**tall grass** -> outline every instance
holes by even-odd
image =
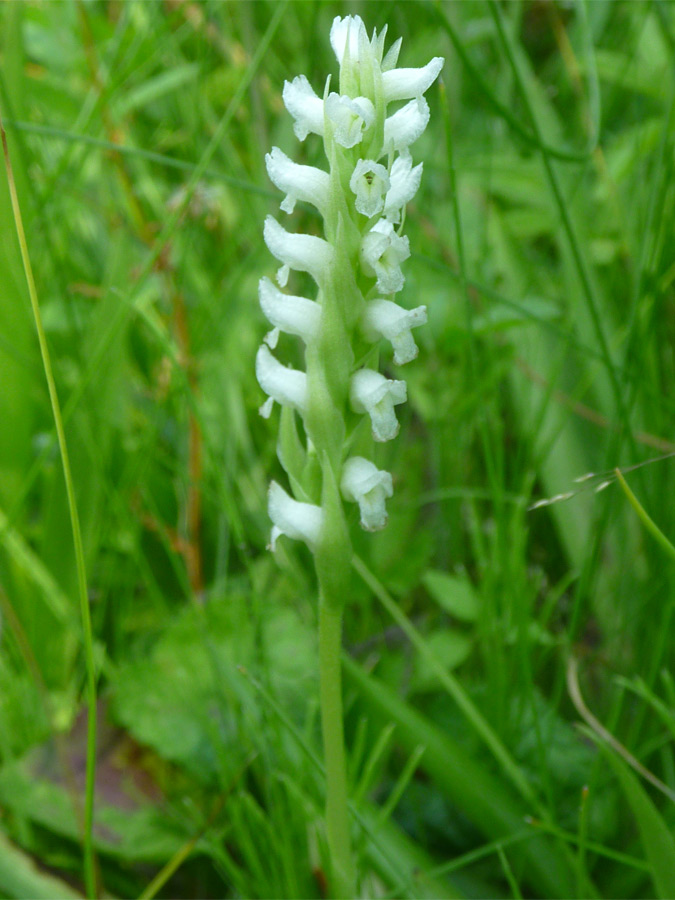
[[[261,237],[262,221],[280,200],[265,176],[263,153],[274,143],[289,153],[297,146],[280,101],[283,81],[302,71],[316,86],[336,65],[327,40],[332,17],[352,12],[404,39],[402,66],[445,55],[442,89],[431,90],[432,120],[416,151],[426,173],[405,225],[414,249],[400,302],[428,306],[430,326],[419,330],[420,359],[407,375],[410,401],[399,441],[380,448],[379,465],[398,476],[386,531],[374,536],[355,532],[353,599],[346,612],[345,699],[352,824],[363,897],[672,897],[675,887],[673,612],[675,301],[675,16],[667,2],[239,2],[17,2],[0,6],[0,102],[70,460],[94,634],[89,645],[80,615],[78,577],[61,454],[5,177],[0,180],[0,782],[0,893],[10,898],[76,896],[85,890],[83,809],[87,772],[95,788],[93,833],[97,890],[121,897],[322,897],[327,869],[317,685],[316,592],[309,555],[290,541],[270,555],[264,491],[277,470],[275,424],[261,419],[252,361],[266,325],[256,303],[258,278],[273,271]],[[96,672],[99,731],[95,765],[86,764],[86,647]],[[307,139],[301,161],[319,164],[318,147]],[[299,230],[316,231],[310,208]]]

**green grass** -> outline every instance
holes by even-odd
[[[257,280],[276,268],[262,240],[262,222],[282,199],[267,180],[263,155],[275,144],[299,162],[319,162],[317,142],[298,144],[280,98],[284,80],[303,72],[318,89],[336,65],[327,37],[333,16],[353,13],[403,39],[402,66],[444,55],[443,86],[430,89],[431,123],[413,150],[425,176],[405,219],[412,250],[401,303],[428,306],[429,326],[416,332],[421,355],[404,370],[409,394],[398,439],[378,448],[377,464],[395,475],[387,530],[370,536],[351,523],[357,556],[345,621],[345,717],[354,843],[363,897],[671,897],[675,847],[675,698],[673,637],[675,497],[675,9],[668,2],[271,2],[36,2],[17,0],[0,5],[0,103],[70,461],[88,590],[78,572],[59,442],[5,176],[0,186],[0,896],[11,898],[76,896],[86,892],[86,780],[96,787],[92,841],[97,891],[119,897],[321,897],[327,870],[317,673],[317,604],[311,557],[302,545],[283,540],[275,557],[267,549],[266,485],[284,477],[276,457],[277,421],[262,420],[253,357],[267,327],[257,302]],[[95,767],[86,765],[88,652],[96,671],[99,733]],[[289,228],[317,232],[318,220],[304,207]],[[80,599],[88,601],[94,641],[86,639]]]

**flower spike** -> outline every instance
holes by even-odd
[[[391,441],[400,430],[395,407],[407,401],[406,381],[387,378],[373,367],[361,368],[365,341],[390,340],[397,366],[410,362],[418,352],[411,330],[426,323],[426,306],[406,310],[391,299],[406,283],[401,266],[410,255],[409,239],[401,233],[406,207],[419,189],[423,164],[413,165],[410,149],[429,123],[430,109],[423,95],[439,75],[444,60],[436,56],[420,68],[397,68],[401,40],[385,51],[386,27],[369,37],[361,16],[335,17],[329,37],[340,71],[331,91],[331,75],[320,98],[302,73],[283,85],[283,100],[300,142],[313,135],[322,140],[328,169],[295,163],[277,146],[265,158],[269,178],[284,195],[280,209],[291,214],[298,200],[312,204],[324,220],[321,236],[288,232],[270,215],[264,222],[264,242],[281,266],[277,273],[277,284],[284,289],[292,271],[311,275],[318,289],[315,299],[286,293],[265,276],[258,282],[259,303],[272,328],[256,355],[256,376],[267,398],[260,412],[268,417],[275,401],[283,405],[277,451],[295,497],[274,481],[269,487],[268,510],[272,522],[271,549],[281,534],[306,543],[312,553],[319,589],[321,698],[327,786],[327,841],[332,875],[331,896],[359,897],[349,840],[350,833],[341,740],[339,666],[341,611],[350,593],[349,575],[353,553],[344,503],[358,503],[361,526],[368,531],[382,529],[387,521],[386,501],[393,496],[393,477],[364,455],[349,455],[348,448],[375,449],[362,425],[368,415],[374,442]],[[301,338],[307,372],[287,367],[272,354],[281,333]],[[401,101],[405,105],[389,112],[387,105]],[[375,352],[367,356],[374,367]]]

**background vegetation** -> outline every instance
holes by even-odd
[[[673,554],[644,528],[612,472],[617,465],[663,535],[675,535],[674,479],[675,279],[675,10],[669,2],[249,2],[29,1],[1,5],[0,98],[70,453],[84,546],[99,684],[95,846],[101,889],[120,897],[320,897],[324,888],[323,787],[317,717],[314,583],[305,547],[283,540],[275,558],[267,550],[266,485],[281,473],[275,456],[276,422],[261,419],[252,362],[266,326],[257,304],[257,280],[276,268],[262,241],[262,220],[282,199],[267,181],[263,155],[274,143],[298,161],[319,161],[318,142],[297,143],[280,99],[283,81],[303,72],[318,89],[336,65],[327,39],[333,16],[353,13],[403,39],[402,66],[445,55],[444,88],[429,91],[433,119],[413,155],[424,160],[424,181],[405,223],[413,251],[401,303],[428,306],[430,324],[416,333],[422,353],[405,371],[409,392],[399,439],[379,448],[378,465],[395,473],[389,526],[375,537],[354,530],[357,558],[346,622],[345,689],[353,811],[364,897],[674,897],[675,893]],[[53,419],[4,176],[0,185],[0,896],[73,897],[83,890],[82,832],[86,733],[85,649],[68,507]],[[538,500],[570,492],[573,497],[533,509]],[[318,227],[308,207],[297,229]]]

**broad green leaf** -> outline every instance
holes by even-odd
[[[438,629],[431,633],[427,639],[429,647],[435,656],[447,670],[455,669],[463,663],[469,656],[473,647],[473,640],[456,629],[449,628],[447,629]],[[424,657],[418,654],[415,658],[415,667],[411,683],[411,687],[413,691],[437,690],[440,686],[437,674]]]
[[[630,806],[639,829],[642,842],[650,868],[653,882],[658,897],[662,900],[671,900],[675,895],[675,836],[633,772],[614,754],[607,751],[608,758],[615,772]]]
[[[467,576],[454,576],[438,570],[430,569],[423,574],[423,583],[432,597],[442,609],[461,621],[470,622],[475,622],[479,616],[480,604],[474,588]]]
[[[0,832],[0,893],[3,897],[21,900],[28,898],[32,900],[75,900],[82,896],[68,885],[55,877],[40,870],[32,858],[9,841],[4,835]]]

